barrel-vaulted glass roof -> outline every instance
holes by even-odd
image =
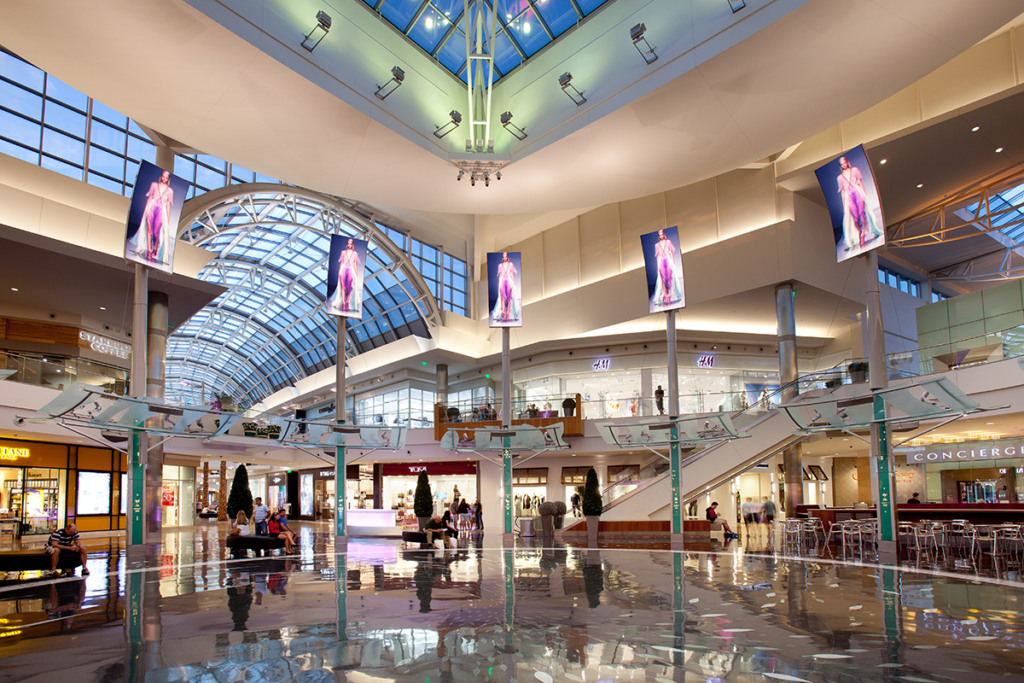
[[[497,28],[493,54],[495,62],[495,81],[521,64],[610,0],[485,0],[489,10],[497,2]],[[464,0],[361,0],[459,78],[466,82],[466,49]]]
[[[165,396],[171,401],[186,404],[208,403],[215,395],[229,394],[242,407],[250,406],[302,378],[335,365],[337,320],[324,312],[330,235],[339,234],[368,240],[362,319],[349,319],[346,340],[347,357],[411,335],[426,337],[441,320],[432,290],[408,257],[385,233],[383,227],[365,218],[341,201],[297,188],[270,184],[229,187],[194,200],[205,204],[201,207],[186,205],[186,214],[193,217],[178,236],[216,254],[199,275],[200,279],[227,287],[227,291],[175,331],[168,339]]]

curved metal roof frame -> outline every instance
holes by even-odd
[[[408,255],[392,242],[376,223],[343,200],[300,188],[268,182],[223,187],[186,202],[177,237],[194,245],[215,250],[217,255],[199,276],[225,284],[230,290],[208,307],[205,319],[192,319],[170,337],[188,344],[185,353],[168,351],[168,367],[179,367],[179,376],[167,375],[168,398],[177,393],[184,403],[198,403],[220,390],[230,394],[239,402],[250,405],[294,381],[334,364],[336,326],[323,311],[326,283],[326,249],[321,239],[310,238],[309,231],[324,236],[336,234],[352,235],[371,242],[367,254],[363,320],[349,322],[346,334],[346,358],[359,354],[359,350],[441,325],[440,309],[430,289]]]

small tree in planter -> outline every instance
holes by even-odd
[[[561,529],[563,524],[564,516],[567,511],[567,507],[564,501],[555,501],[556,510],[554,516],[554,529]]]
[[[548,537],[553,536],[554,524],[554,519],[557,512],[557,506],[555,502],[549,501],[545,501],[538,506],[538,511],[541,517],[542,529],[542,535]]]
[[[582,497],[582,511],[587,520],[588,542],[591,546],[596,546],[599,523],[599,517],[603,511],[603,503],[596,472],[592,466],[587,472],[585,485]]]
[[[413,508],[421,531],[429,518],[433,516],[433,498],[426,471],[421,471],[418,476]]]
[[[229,518],[233,520],[239,510],[244,511],[247,518],[251,519],[253,512],[253,500],[249,485],[247,470],[244,464],[238,466],[235,470],[227,504],[227,514]]]

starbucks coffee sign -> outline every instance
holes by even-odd
[[[82,330],[80,332],[80,340],[86,344],[92,350],[98,353],[108,355],[127,360],[130,356],[131,351],[131,347],[127,344]]]

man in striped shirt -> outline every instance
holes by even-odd
[[[87,554],[79,539],[79,535],[75,524],[69,522],[63,529],[57,529],[50,535],[46,550],[50,557],[51,569],[51,576],[58,574],[57,567],[60,556],[64,553],[74,553],[80,556],[83,576],[90,574],[87,564]]]

